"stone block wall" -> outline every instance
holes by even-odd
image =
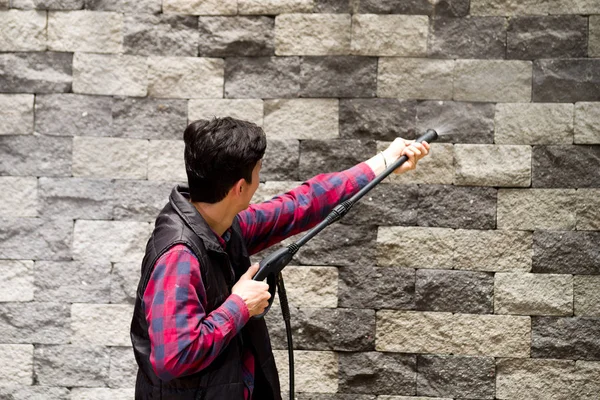
[[[416,171],[385,180],[339,224],[331,227],[303,248],[285,272],[293,314],[298,400],[599,399],[600,387],[600,1],[589,0],[0,0],[0,399],[132,399],[136,369],[128,334],[141,258],[154,219],[173,185],[184,180],[182,132],[190,120],[229,115],[263,126],[269,141],[257,202],[263,200],[321,172],[343,169],[374,155],[398,135],[411,139],[431,127],[443,135]],[[287,355],[282,321],[276,307],[267,316],[284,390],[287,386]]]

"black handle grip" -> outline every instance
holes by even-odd
[[[269,286],[269,292],[271,295],[268,305],[264,312],[252,318],[257,319],[262,318],[271,308],[274,298],[277,286],[278,275],[282,270],[292,259],[294,253],[287,247],[278,250],[264,258],[259,265],[259,269],[253,278],[256,281],[262,281],[266,279]]]

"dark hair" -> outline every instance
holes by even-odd
[[[184,133],[185,150],[184,154],[185,164],[191,200],[195,202],[215,203],[223,199],[236,182],[243,178],[248,183],[252,183],[252,172],[258,161],[263,157],[266,147],[266,138],[262,128],[253,123],[226,117],[224,118],[215,118],[210,121],[200,120],[192,122],[186,129]]]

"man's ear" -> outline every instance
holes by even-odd
[[[236,182],[232,188],[233,193],[236,197],[237,196],[241,195],[244,189],[245,180],[242,178]]]

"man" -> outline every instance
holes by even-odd
[[[290,192],[263,203],[249,205],[259,183],[259,173],[267,141],[262,129],[254,124],[229,118],[192,122],[184,132],[186,169],[189,187],[178,186],[172,191],[169,202],[159,214],[144,257],[131,329],[131,334],[136,360],[139,366],[136,384],[136,399],[151,399],[260,400],[281,399],[279,380],[264,319],[249,319],[265,311],[270,297],[267,283],[251,280],[259,266],[250,264],[249,256],[290,236],[311,228],[323,219],[336,204],[350,197],[404,153],[409,159],[395,173],[401,173],[415,168],[418,160],[428,154],[429,146],[426,142],[408,147],[404,140],[398,138],[384,151],[363,163],[342,172],[318,175]]]

